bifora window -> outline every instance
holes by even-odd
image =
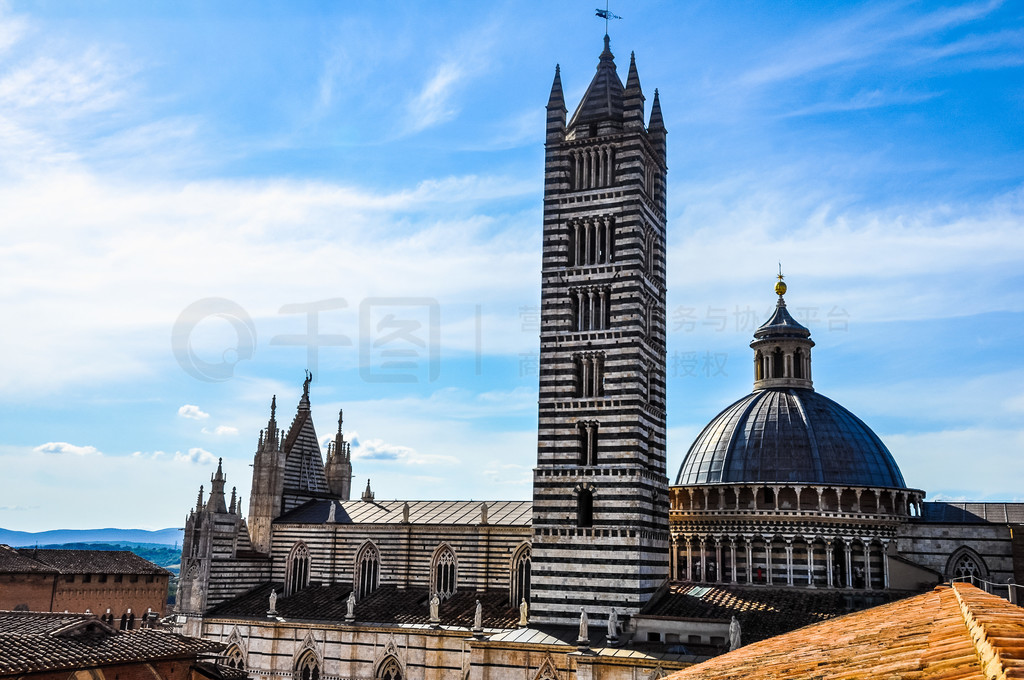
[[[511,563],[510,596],[510,604],[514,607],[518,607],[522,600],[530,601],[530,582],[532,551],[530,544],[523,544],[514,553]]]
[[[394,656],[388,656],[380,665],[378,670],[377,677],[378,680],[403,680],[400,664]]]

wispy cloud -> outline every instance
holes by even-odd
[[[351,432],[352,458],[359,461],[397,462],[409,465],[444,464],[455,464],[459,462],[457,458],[447,455],[423,454],[410,447],[390,443],[378,438],[361,439],[356,431]]]
[[[35,452],[47,454],[83,456],[103,455],[95,446],[81,446],[72,444],[65,442],[49,442],[33,448]]]
[[[964,42],[957,48],[937,48],[921,49],[920,41],[933,38],[945,31],[981,19],[996,10],[1003,2],[995,1],[938,9],[915,17],[900,6],[869,7],[837,21],[815,28],[812,33],[799,35],[767,57],[767,63],[747,71],[738,80],[739,84],[761,86],[852,66],[862,65],[874,59],[883,58],[889,66],[909,51],[915,50],[915,62],[919,63],[927,59],[935,60],[989,48],[993,42],[988,38],[973,38]]]
[[[178,408],[178,415],[183,418],[197,420],[201,420],[209,418],[209,414],[201,410],[198,406],[190,404],[186,404]]]

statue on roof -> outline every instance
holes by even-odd
[[[618,631],[618,617],[615,608],[613,607],[609,615],[607,623],[607,638],[609,641],[613,641],[617,639]]]
[[[439,611],[440,599],[437,593],[435,592],[429,601],[430,617],[430,622],[435,624],[439,623]]]
[[[730,651],[738,649],[741,645],[741,627],[739,622],[735,616],[732,616],[729,628],[729,633]]]
[[[356,603],[356,598],[355,593],[356,592],[352,591],[347,599],[347,603],[346,620],[351,621],[355,619],[354,611]]]
[[[481,602],[477,598],[474,619],[474,623],[473,632],[483,632],[482,617],[482,607]]]
[[[273,615],[277,613],[276,608],[277,596],[276,589],[272,589],[269,598],[269,607],[268,614]]]
[[[579,631],[577,645],[584,646],[589,644],[589,623],[587,614],[584,608],[581,607],[579,623]]]
[[[518,623],[519,627],[526,627],[528,624],[528,604],[524,597],[521,601],[519,608],[520,614],[520,619]]]

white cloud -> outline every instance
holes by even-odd
[[[209,464],[217,462],[217,457],[211,453],[199,447],[194,447],[189,449],[187,453],[183,453],[179,451],[174,454],[173,459],[178,462],[186,462],[200,464]]]
[[[360,439],[358,433],[354,431],[350,434],[352,447],[352,459],[358,461],[398,462],[410,465],[443,464],[455,464],[460,461],[453,456],[436,454],[423,454],[410,447],[390,443],[378,438]]]
[[[204,427],[201,431],[205,434],[209,434],[217,436],[234,435],[238,435],[238,428],[231,426],[219,425],[212,429]]]
[[[449,62],[441,65],[427,82],[419,93],[408,104],[411,131],[418,131],[428,128],[453,118],[458,112],[457,108],[450,100],[455,87],[464,76],[464,71],[458,64]]]
[[[190,404],[186,404],[178,408],[178,415],[184,418],[198,420],[209,418],[209,414],[201,410],[198,406]]]
[[[37,446],[33,450],[39,453],[50,454],[68,454],[80,456],[103,455],[93,446],[81,446],[75,445],[65,442],[50,442]]]

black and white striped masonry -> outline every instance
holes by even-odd
[[[571,624],[578,622],[582,606],[591,618],[604,619],[614,606],[620,613],[638,612],[668,576],[668,507],[665,446],[665,265],[666,218],[665,213],[666,133],[656,90],[648,123],[644,124],[644,99],[634,58],[623,88],[606,35],[596,74],[568,124],[558,67],[547,107],[541,317],[538,457],[534,475],[531,622]]]

